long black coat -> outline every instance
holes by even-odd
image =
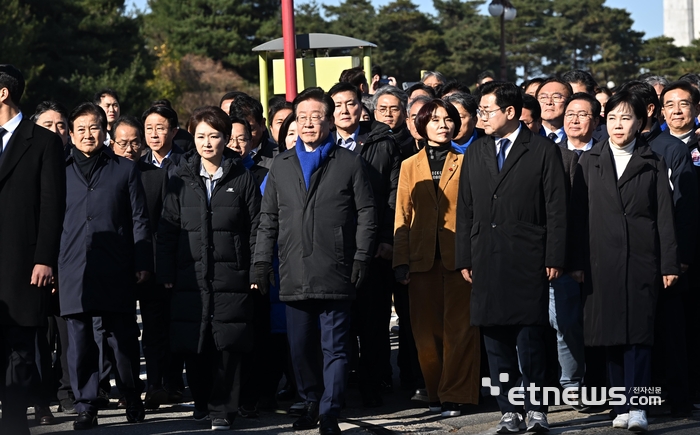
[[[564,267],[566,258],[567,204],[567,180],[564,171],[560,148],[548,139],[531,133],[527,128],[521,127],[519,134],[511,148],[500,173],[497,168],[496,148],[494,138],[490,136],[480,138],[466,149],[460,180],[456,237],[456,269],[473,268],[473,281],[471,303],[471,324],[477,326],[518,325],[548,325],[548,305],[549,297],[546,267]]]
[[[376,233],[374,197],[364,161],[358,154],[334,145],[326,159],[310,178],[310,187],[307,193],[299,160],[294,149],[288,150],[275,158],[269,173],[264,194],[255,257],[255,262],[272,262],[274,245],[278,241],[280,266],[280,300],[285,302],[312,299],[351,300],[355,298],[355,286],[350,282],[353,259],[369,263],[373,256],[372,250]]]
[[[87,180],[75,162],[73,154],[81,152],[74,147],[65,161],[65,169],[67,188],[65,223],[63,227],[59,259],[59,288],[61,315],[96,312],[135,313],[135,271],[153,271],[153,250],[144,190],[136,162],[117,156],[108,147],[103,147],[90,180]]]
[[[638,138],[631,158],[619,181],[608,141],[597,144],[581,157],[572,192],[572,210],[574,214],[575,254],[573,268],[585,271],[584,335],[587,346],[606,346],[630,344],[653,345],[657,293],[662,290],[662,275],[678,274],[677,247],[674,230],[673,205],[668,176],[668,169],[662,158],[651,150],[643,138]]]
[[[222,162],[223,176],[215,185],[209,206],[204,182],[200,174],[201,157],[197,154],[191,155],[188,160],[183,161],[175,176],[171,177],[159,226],[157,245],[157,270],[159,283],[174,283],[171,305],[171,349],[175,352],[201,352],[207,331],[210,327],[217,349],[244,352],[250,350],[253,336],[251,329],[253,302],[250,293],[249,273],[259,218],[261,195],[253,176],[242,164],[236,153]]]
[[[152,235],[156,234],[163,206],[163,202],[167,191],[168,175],[166,170],[157,167],[143,161],[139,160],[137,165],[141,173],[141,179],[144,189],[149,221],[149,225]]]
[[[0,325],[39,326],[45,324],[48,312],[50,291],[29,284],[34,266],[40,264],[56,268],[58,257],[60,236],[65,212],[65,177],[63,149],[60,137],[24,118],[17,127],[0,159],[0,266]]]

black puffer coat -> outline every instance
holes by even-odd
[[[159,226],[157,246],[157,269],[159,283],[174,283],[171,305],[171,347],[174,352],[201,352],[205,335],[210,327],[217,349],[244,352],[251,348],[253,304],[250,295],[249,273],[259,217],[261,194],[252,174],[243,166],[237,154],[226,152],[222,165],[223,175],[213,190],[210,205],[207,205],[206,186],[200,174],[201,157],[196,153],[182,162],[174,177],[170,179]]]

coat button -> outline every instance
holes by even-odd
[[[94,191],[94,188],[90,187],[89,189],[88,187],[88,191]]]
[[[497,225],[495,223],[491,223],[491,227],[494,228],[496,228]]]
[[[442,231],[443,231],[444,228],[440,228],[437,230]]]
[[[497,200],[497,196],[495,193],[493,196],[494,201],[496,198]]]
[[[87,218],[88,221],[91,221],[92,219],[91,215],[90,217],[89,215]]]

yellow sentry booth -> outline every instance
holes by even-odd
[[[337,82],[340,75],[343,70],[362,65],[367,81],[371,83],[371,48],[376,47],[373,43],[341,35],[321,33],[296,34],[296,50],[313,51],[309,57],[296,58],[297,78],[297,91],[299,92],[309,87],[318,86],[327,90]],[[251,51],[258,52],[260,79],[260,98],[265,114],[267,114],[270,93],[269,88],[268,53],[273,52],[283,52],[283,38],[278,38],[255,47]],[[286,94],[285,76],[284,59],[272,59],[273,85],[273,94]],[[362,58],[354,56],[318,56],[318,51],[332,49],[350,49],[353,48],[362,48]]]

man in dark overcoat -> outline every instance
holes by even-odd
[[[467,148],[460,180],[456,245],[456,265],[466,280],[472,282],[471,319],[473,325],[482,327],[491,376],[491,385],[501,387],[497,401],[503,414],[498,430],[517,431],[526,427],[517,405],[508,402],[508,390],[513,389],[522,369],[523,384],[543,387],[545,380],[545,331],[548,324],[548,282],[560,276],[566,260],[567,184],[560,148],[547,139],[534,134],[519,122],[522,106],[522,94],[513,83],[491,82],[482,86],[479,114],[484,124],[486,135]],[[539,431],[547,429],[546,408],[541,392],[524,395],[528,430]]]
[[[0,203],[3,211],[0,215],[0,336],[3,350],[2,369],[5,379],[0,395],[3,409],[0,434],[29,435],[26,413],[29,391],[36,381],[35,348],[37,329],[47,322],[50,293],[56,270],[61,230],[65,208],[65,173],[63,169],[63,147],[60,137],[22,116],[18,104],[24,90],[25,81],[20,71],[11,65],[0,65]]]
[[[59,285],[61,315],[67,318],[69,337],[69,368],[72,388],[75,395],[75,408],[79,415],[74,424],[74,429],[89,429],[97,424],[97,410],[93,402],[98,397],[100,366],[98,345],[103,342],[94,336],[102,334],[114,352],[118,374],[122,382],[127,403],[126,415],[129,422],[143,421],[144,412],[132,365],[139,342],[133,328],[136,304],[135,284],[147,281],[153,268],[153,250],[144,192],[136,163],[117,156],[103,144],[106,127],[106,119],[101,108],[91,103],[84,103],[75,108],[69,117],[69,129],[74,146],[66,160],[67,205],[59,258]],[[95,321],[102,325],[97,333],[92,329]]]

